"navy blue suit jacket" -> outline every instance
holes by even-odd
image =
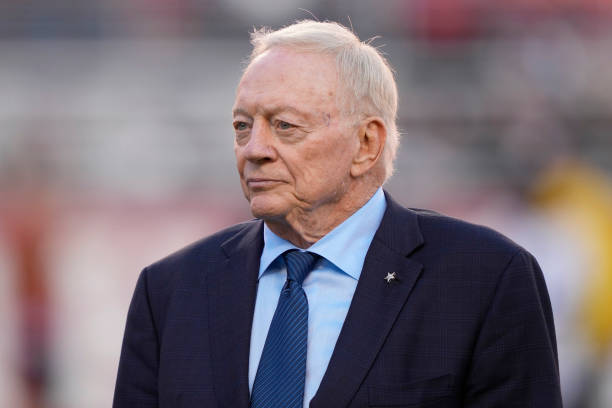
[[[387,210],[367,254],[354,297],[323,380],[310,406],[316,408],[361,407],[516,407],[561,408],[555,335],[551,308],[543,276],[534,258],[520,247],[494,231],[426,211],[404,209],[387,196]],[[248,370],[249,348],[260,255],[263,247],[262,221],[254,220],[218,232],[142,270],[129,310],[114,397],[114,408],[163,407],[214,407],[249,408]],[[395,272],[399,279],[387,283],[384,278],[388,272]]]

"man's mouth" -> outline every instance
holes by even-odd
[[[247,178],[246,182],[248,187],[252,190],[265,189],[273,187],[279,184],[284,183],[280,180],[268,178],[262,178],[256,177],[258,178]]]

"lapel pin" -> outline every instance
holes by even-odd
[[[396,272],[390,272],[392,273],[387,273],[387,274],[384,278],[387,282],[388,285],[390,282],[395,280],[398,279],[397,276]]]

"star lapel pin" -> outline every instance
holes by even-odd
[[[387,273],[387,275],[383,278],[386,280],[387,284],[391,283],[391,281],[394,281],[398,279],[396,272],[389,272],[391,273]]]

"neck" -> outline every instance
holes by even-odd
[[[299,209],[292,213],[282,217],[270,219],[265,219],[266,224],[270,230],[280,237],[290,242],[299,248],[306,249],[323,237],[361,208],[374,194],[379,186],[371,186],[366,188],[356,189],[351,192],[350,197],[346,197],[337,202],[327,204],[311,209]]]

